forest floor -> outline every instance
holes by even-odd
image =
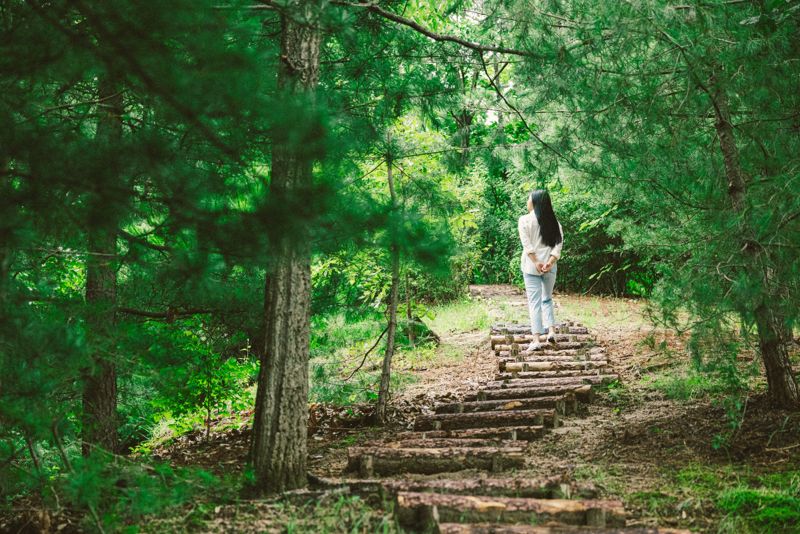
[[[642,301],[556,294],[557,317],[582,322],[596,337],[598,344],[605,346],[621,381],[603,389],[580,417],[568,417],[565,424],[531,443],[529,467],[516,475],[533,477],[564,475],[594,484],[603,498],[621,498],[629,514],[628,526],[682,527],[697,532],[792,532],[800,513],[800,414],[773,410],[767,404],[762,385],[757,384],[736,417],[730,417],[716,381],[693,370],[684,339],[649,323]],[[384,430],[367,425],[368,406],[341,407],[322,405],[312,407],[309,470],[316,477],[341,477],[347,461],[347,447],[410,428],[416,414],[431,413],[435,404],[454,399],[494,374],[497,360],[489,348],[488,328],[438,330],[442,340],[434,356],[423,364],[398,361],[398,367],[416,377],[392,399],[392,425]],[[271,501],[240,500],[194,504],[180,522],[157,520],[149,526],[154,529],[220,532],[398,532],[389,503],[379,506],[339,494],[304,504],[301,492],[296,498]],[[248,424],[219,422],[209,441],[200,432],[188,434],[153,452],[156,458],[178,465],[204,467],[218,474],[228,474],[244,465],[249,435]],[[528,321],[524,296],[512,286],[472,286],[473,306],[482,307],[491,322]],[[757,367],[753,354],[741,354],[741,366]]]

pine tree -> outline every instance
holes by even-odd
[[[265,294],[265,344],[259,377],[253,432],[252,456],[258,490],[274,493],[306,486],[308,394],[309,323],[310,319],[311,276],[310,269],[311,253],[306,233],[302,231],[278,237],[267,270]],[[285,8],[281,15],[281,45],[278,87],[290,105],[302,104],[313,110],[316,86],[318,82],[321,36],[319,24],[320,8],[312,2],[297,2]],[[310,142],[290,131],[273,143],[270,183],[270,194],[278,201],[299,207],[305,196],[312,194],[312,177],[313,155],[305,144]]]
[[[567,109],[551,121],[550,128],[576,140],[565,157],[559,159],[559,166],[567,172],[583,174],[625,203],[624,237],[631,246],[647,250],[662,274],[654,296],[673,325],[677,308],[685,308],[702,324],[717,327],[694,330],[697,335],[715,330],[720,337],[734,312],[747,327],[754,325],[772,399],[777,406],[796,409],[800,404],[798,389],[786,354],[784,333],[796,322],[797,273],[793,251],[797,182],[793,176],[798,138],[792,125],[798,105],[796,92],[787,81],[797,75],[796,11],[785,6],[745,2],[696,3],[676,6],[666,2],[610,3],[591,2],[551,3],[535,8],[509,9],[504,15],[533,22],[532,39],[539,39],[545,49],[557,51],[556,62],[528,65],[516,71],[527,88],[521,99],[546,110]]]

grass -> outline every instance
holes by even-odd
[[[597,464],[584,464],[576,467],[573,473],[574,478],[579,481],[588,481],[594,484],[605,493],[612,494],[620,494],[624,488],[625,473],[621,472],[616,466],[605,466]]]
[[[380,313],[368,312],[358,316],[350,316],[340,313],[324,317],[315,317],[313,321],[311,341],[310,397],[312,402],[322,402],[344,405],[375,401],[382,359],[385,349],[385,337],[375,346],[385,327],[385,319]],[[426,368],[460,361],[464,355],[462,349],[445,342],[438,346],[430,342],[411,344],[403,333],[398,331],[392,376],[392,389],[399,392],[406,385],[417,381],[413,369]],[[431,307],[425,321],[432,330],[441,336],[454,332],[466,332],[489,329],[490,323],[488,309],[482,301],[465,299],[455,302]]]
[[[646,517],[662,518],[668,524],[725,533],[800,532],[800,470],[766,474],[747,464],[706,465],[692,464],[680,467],[655,467],[656,476],[649,488],[631,481],[627,466],[601,463],[577,465],[574,470],[575,479],[593,481],[605,497],[620,497],[632,509],[640,509]],[[315,400],[343,404],[372,400],[376,387],[384,344],[376,346],[360,371],[349,381],[342,380],[359,362],[386,326],[382,313],[349,317],[342,315],[316,319],[312,333],[312,394]],[[383,510],[356,497],[334,495],[313,503],[293,503],[286,501],[270,504],[267,514],[263,505],[248,511],[246,503],[237,504],[237,520],[250,516],[255,523],[281,527],[287,532],[401,532],[391,516],[391,503],[384,503]],[[395,357],[393,389],[398,391],[415,378],[412,369],[448,364],[464,357],[464,350],[452,333],[485,331],[493,320],[527,321],[526,307],[500,303],[503,316],[493,318],[484,301],[466,299],[445,305],[431,307],[425,322],[444,339],[442,345],[424,344],[412,347],[402,338]],[[713,398],[723,392],[719,380],[694,368],[687,363],[647,375],[643,380],[644,389],[661,392],[667,398],[679,401]],[[645,320],[637,317],[639,303],[601,298],[563,295],[555,298],[562,305],[557,317],[574,319],[590,326]],[[602,394],[618,413],[639,402],[642,388],[613,382],[602,388]],[[642,342],[642,350],[656,350],[670,360],[669,346],[653,337]],[[354,433],[332,446],[338,449],[357,443],[362,438]],[[213,523],[215,514],[211,507],[199,521]],[[648,430],[656,435],[667,430],[653,424]]]
[[[434,332],[441,334],[447,332],[468,332],[487,329],[491,326],[488,310],[485,304],[481,301],[469,299],[465,299],[451,303],[434,307],[431,310],[433,318],[427,321]]]
[[[643,314],[640,301],[628,299],[615,299],[604,297],[556,293],[554,299],[557,306],[555,313],[557,322],[565,320],[573,320],[579,322],[592,329],[598,326],[606,326],[610,324],[622,324],[639,326],[644,328],[651,325]],[[513,306],[508,303],[500,302],[498,307],[501,313],[502,321],[526,323],[529,321],[528,310],[526,306]]]
[[[629,494],[627,501],[644,509],[649,516],[661,517],[674,515],[675,510],[679,503],[679,499],[675,495],[657,490],[652,490],[648,491],[640,491]]]
[[[556,311],[556,320],[570,319],[581,323],[591,329],[612,324],[636,325],[644,328],[649,324],[641,309],[641,304],[638,300],[626,299],[615,299],[602,297],[562,294],[556,294],[554,298],[559,307]]]
[[[677,492],[688,495],[714,509],[722,516],[719,526],[719,532],[748,534],[765,532],[786,533],[800,531],[800,471],[794,470],[771,474],[754,474],[750,466],[730,464],[718,467],[712,467],[704,465],[691,465],[671,474],[670,478]]]
[[[606,495],[621,497],[628,508],[640,508],[645,516],[662,518],[669,522],[677,520],[685,523],[684,527],[696,528],[700,526],[689,518],[701,518],[707,529],[724,534],[789,533],[800,533],[800,470],[796,469],[772,474],[758,473],[756,469],[745,464],[710,465],[690,464],[678,470],[665,467],[661,469],[657,480],[649,488],[628,488],[629,480],[624,468],[612,465],[584,464],[576,467],[573,473],[576,480],[591,481]]]
[[[302,533],[312,531],[325,534],[330,533],[375,533],[388,534],[401,532],[389,510],[375,509],[357,496],[342,495],[335,499],[327,502],[311,502],[305,505],[290,507],[284,529],[287,534]]]
[[[673,400],[686,401],[703,398],[707,398],[721,393],[724,389],[723,385],[709,374],[705,374],[691,368],[685,368],[684,370],[672,369],[664,372],[647,375],[642,378],[642,383],[649,389],[661,392],[667,398]]]
[[[376,507],[356,496],[337,494],[331,494],[318,499],[303,501],[284,499],[274,501],[254,500],[238,501],[234,499],[223,502],[219,500],[195,503],[187,515],[179,509],[172,510],[173,514],[154,517],[148,523],[140,525],[135,531],[152,533],[161,532],[189,533],[200,531],[230,531],[299,533],[314,532],[322,534],[378,533],[393,534],[401,532],[391,513],[391,503],[384,503],[382,507]]]
[[[385,338],[376,346],[365,361],[364,356],[373,346],[385,327],[385,320],[381,313],[367,312],[356,316],[339,313],[323,317],[315,316],[312,322],[309,398],[311,402],[329,403],[342,406],[376,401],[380,373],[380,366],[385,348]],[[414,369],[458,362],[465,356],[461,347],[445,343],[438,346],[428,342],[411,346],[404,336],[398,335],[391,382],[391,389],[396,392],[417,380]],[[456,332],[489,329],[488,307],[481,301],[466,299],[461,301],[429,308],[432,319],[426,320],[434,332]],[[200,410],[175,417],[169,414],[156,423],[149,439],[137,446],[135,452],[145,454],[203,425],[206,413]],[[228,427],[238,427],[249,421],[251,415],[233,409],[215,415],[214,431],[221,431]],[[255,385],[247,388],[247,405],[252,405],[255,398]],[[350,376],[364,359],[364,365]]]
[[[613,413],[620,414],[623,410],[633,406],[639,402],[638,396],[636,391],[626,387],[623,383],[618,380],[614,380],[609,383],[596,386],[596,392],[601,395],[604,395],[609,403],[613,405]]]

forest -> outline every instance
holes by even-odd
[[[800,532],[800,3],[796,0],[240,0],[0,0],[0,532],[344,532],[557,533]],[[537,361],[525,359],[519,344],[533,342],[520,262],[518,223],[533,190],[547,189],[564,234],[554,291],[558,334]],[[518,430],[490,434],[500,419]],[[515,384],[539,391],[516,399]]]

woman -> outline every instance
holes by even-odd
[[[563,235],[561,225],[558,221],[553,210],[549,194],[546,190],[538,189],[530,194],[527,201],[528,214],[521,216],[518,223],[519,234],[523,249],[521,260],[521,268],[526,288],[532,332],[535,340],[529,345],[528,352],[540,349],[539,334],[547,334],[547,342],[555,342],[555,322],[552,296],[557,270],[557,262],[560,257],[563,243]]]

